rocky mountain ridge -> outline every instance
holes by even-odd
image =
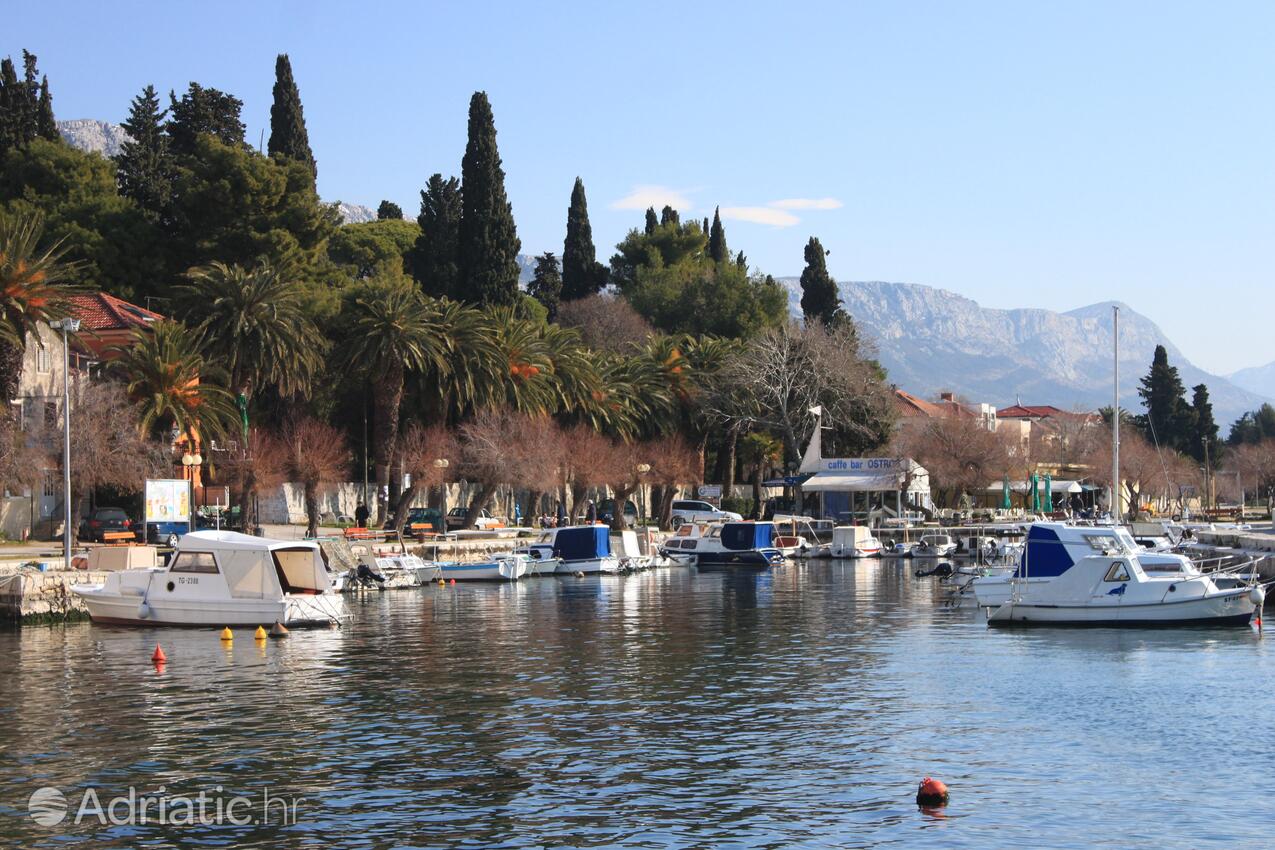
[[[878,356],[895,385],[928,398],[941,391],[953,391],[973,401],[984,401],[1003,407],[1017,402],[1093,409],[1112,404],[1111,308],[1116,302],[1103,302],[1064,312],[1030,308],[1004,310],[989,308],[956,293],[923,285],[874,281],[838,283],[844,306],[878,348]],[[1127,305],[1120,304],[1120,399],[1123,407],[1140,412],[1142,406],[1136,392],[1139,380],[1147,373],[1156,344],[1164,344],[1187,389],[1202,382],[1207,385],[1223,434],[1233,420],[1267,400],[1263,394],[1245,389],[1222,376],[1211,374],[1191,364],[1154,322]],[[797,278],[784,278],[793,312],[799,314],[800,288]]]

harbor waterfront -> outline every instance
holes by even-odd
[[[0,702],[0,845],[27,847],[459,847],[1094,846],[1148,847],[1267,846],[1263,789],[1254,778],[1275,725],[1264,696],[1275,660],[1266,642],[1250,629],[989,631],[979,609],[947,607],[937,579],[915,577],[915,561],[793,562],[767,571],[703,572],[680,566],[618,576],[558,577],[497,584],[431,586],[350,598],[352,617],[343,628],[296,631],[285,641],[255,641],[249,629],[222,643],[216,629],[117,628],[83,623],[0,632],[0,663],[8,673]],[[104,801],[129,793],[272,795],[297,801],[295,823],[194,826],[72,824],[76,807],[89,787]],[[28,800],[39,788],[56,788],[69,802],[66,822],[42,827],[28,813]],[[951,787],[952,803],[938,812],[919,809],[911,799],[926,774]],[[169,661],[158,672],[148,660],[159,641]]]

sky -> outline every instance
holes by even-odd
[[[1118,299],[1152,318],[1196,365],[1221,374],[1275,360],[1271,339],[1275,112],[1275,3],[1075,2],[1060,4],[1010,2],[610,3],[219,3],[43,2],[8,7],[0,54],[36,53],[50,82],[57,118],[124,119],[131,99],[148,83],[164,91],[198,81],[241,97],[250,141],[267,132],[275,55],[288,52],[301,93],[323,198],[372,205],[389,198],[415,216],[421,189],[431,173],[459,174],[470,95],[484,89],[492,102],[510,197],[524,253],[561,252],[572,182],[583,178],[600,260],[641,220],[646,205],[674,204],[687,219],[722,211],[731,250],[743,250],[752,266],[777,276],[800,274],[805,241],[818,235],[837,279],[917,282],[961,293],[989,307],[1068,309]]]

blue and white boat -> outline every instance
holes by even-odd
[[[668,557],[683,563],[692,563],[700,568],[726,567],[755,568],[762,569],[783,563],[785,559],[783,552],[775,545],[776,533],[774,522],[737,521],[712,523],[698,527],[698,533],[682,534],[668,540],[660,552]]]
[[[1116,527],[1072,526],[1061,523],[1033,523],[1018,567],[1005,574],[975,578],[971,585],[980,606],[989,609],[989,623],[999,625],[1141,626],[1170,626],[1247,625],[1265,600],[1264,585],[1252,580],[1222,587],[1183,555],[1143,551],[1125,529]]]
[[[529,557],[524,554],[508,553],[493,556],[488,560],[472,563],[440,562],[436,565],[439,577],[445,580],[470,581],[514,581],[528,574],[532,569]]]
[[[599,524],[546,529],[537,540],[515,551],[528,557],[540,574],[547,574],[548,569],[538,569],[540,565],[556,562],[554,571],[560,573],[618,573],[621,569],[621,560],[612,552],[609,527]]]

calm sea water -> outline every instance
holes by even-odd
[[[702,573],[680,567],[630,576],[526,580],[514,585],[431,587],[354,599],[355,620],[341,630],[305,631],[259,648],[245,630],[225,649],[213,631],[132,630],[85,625],[0,632],[0,847],[750,847],[1268,847],[1273,843],[1264,777],[1272,759],[1275,632],[1264,641],[1248,630],[1148,631],[988,631],[978,611],[944,609],[934,579],[915,579],[908,563],[790,565],[768,573]],[[275,798],[298,798],[295,825],[281,826],[277,807],[268,824],[206,826],[69,824],[89,787],[103,805],[132,788],[139,794],[246,796],[256,818],[263,787]],[[31,822],[27,798],[46,785],[70,799],[69,820],[50,828]],[[920,810],[911,799],[925,774],[948,782],[953,802],[939,813]],[[161,675],[147,662],[157,638],[170,658]]]

